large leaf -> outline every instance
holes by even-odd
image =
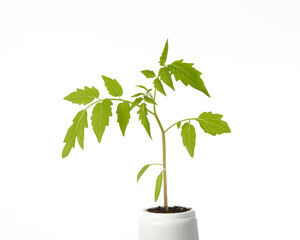
[[[163,86],[160,80],[158,79],[160,78],[156,78],[153,83],[156,90],[157,90],[166,96],[166,94],[164,90]]]
[[[139,111],[137,112],[139,115],[139,120],[141,120],[141,122],[148,134],[151,139],[152,139],[150,129],[150,124],[148,120],[147,115],[148,114],[147,111],[146,104],[144,103],[142,103],[139,108]]]
[[[149,70],[144,70],[140,72],[143,73],[145,77],[150,78],[154,78],[155,77],[155,73],[153,71]]]
[[[93,130],[96,136],[99,143],[100,143],[105,129],[105,127],[109,125],[109,117],[112,116],[111,106],[112,104],[111,100],[107,99],[104,99],[103,101],[95,105],[95,106],[93,109],[91,118]]]
[[[210,112],[203,112],[198,118],[199,123],[204,132],[208,133],[214,136],[217,134],[228,133],[232,132],[231,131],[228,125],[225,121],[221,120],[223,116],[224,115],[217,114],[213,114]]]
[[[126,128],[129,122],[130,116],[130,105],[128,101],[124,101],[124,102],[119,103],[117,107],[117,112],[118,120],[121,131],[123,135],[124,137],[125,135]]]
[[[160,58],[159,64],[162,66],[164,66],[167,58],[168,50],[168,39],[165,44],[164,49]]]
[[[196,136],[195,127],[188,122],[182,126],[181,137],[182,135],[183,144],[186,148],[191,157],[195,156],[194,155],[195,144]]]
[[[115,97],[122,96],[123,94],[123,90],[121,86],[117,81],[117,80],[109,78],[110,77],[102,76],[103,79],[106,87],[110,95],[114,96]]]
[[[85,86],[84,89],[77,89],[77,91],[71,93],[64,98],[64,100],[67,100],[80,105],[80,104],[84,104],[85,105],[92,102],[94,99],[99,97],[99,91],[94,87],[90,88]]]
[[[170,72],[169,71],[168,67],[162,67],[159,71],[159,75],[162,81],[168,86],[174,90],[174,88]]]
[[[73,120],[73,123],[68,130],[66,135],[64,139],[65,146],[62,153],[62,157],[64,158],[70,154],[71,149],[75,147],[75,145],[76,137],[79,144],[82,149],[84,148],[84,128],[88,128],[87,117],[87,111],[85,110],[81,110],[83,111],[78,112]]]
[[[155,193],[155,202],[157,201],[160,194],[161,189],[162,185],[163,173],[165,171],[162,171],[158,176],[156,180]]]
[[[193,63],[184,63],[183,60],[178,60],[169,65],[168,64],[168,68],[175,77],[176,81],[180,80],[185,86],[189,85],[198,90],[201,91],[210,97],[210,96],[205,86],[203,81],[200,77],[201,73],[193,67]]]

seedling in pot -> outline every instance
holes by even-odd
[[[151,70],[145,70],[141,71],[146,78],[152,82],[152,87],[148,88],[142,85],[137,85],[138,92],[132,96],[132,100],[123,99],[123,89],[117,80],[105,76],[101,76],[111,97],[107,98],[100,98],[98,89],[94,87],[85,87],[69,94],[64,99],[80,105],[88,105],[76,114],[71,125],[68,130],[64,139],[65,145],[62,152],[62,157],[65,158],[75,146],[76,138],[80,147],[84,149],[84,131],[88,126],[88,122],[87,118],[88,112],[92,107],[91,120],[91,125],[98,141],[100,143],[106,128],[109,124],[110,118],[112,115],[112,104],[117,105],[117,119],[121,131],[124,137],[126,129],[134,109],[137,109],[137,114],[141,123],[152,140],[149,117],[152,117],[156,122],[161,132],[162,138],[162,163],[151,163],[144,166],[139,172],[137,176],[137,182],[148,168],[154,165],[162,166],[162,168],[156,180],[155,189],[154,200],[157,201],[163,185],[164,205],[164,210],[168,213],[167,176],[166,151],[166,134],[171,128],[176,127],[181,130],[182,141],[190,156],[193,157],[196,143],[196,132],[194,124],[198,125],[202,128],[204,132],[214,136],[218,134],[229,133],[231,132],[227,123],[222,119],[222,115],[209,112],[204,112],[197,116],[180,120],[175,120],[174,124],[164,128],[157,113],[158,104],[156,96],[160,94],[167,96],[165,88],[170,88],[175,92],[174,81],[181,81],[185,86],[189,86],[201,92],[210,97],[208,92],[201,77],[201,72],[194,68],[192,63],[187,63],[182,60],[178,60],[166,65],[168,51],[168,41],[167,39],[159,61],[160,67],[157,73]]]

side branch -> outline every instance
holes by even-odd
[[[164,131],[165,133],[174,126],[181,122],[186,121],[194,120],[198,120],[198,118],[187,118],[189,119],[184,119],[176,122],[176,123],[173,124]]]

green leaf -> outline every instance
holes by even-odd
[[[150,78],[154,78],[156,76],[154,72],[150,70],[144,70],[140,72],[142,73],[146,76],[144,77]]]
[[[171,75],[168,68],[166,67],[164,67],[160,69],[159,72],[159,76],[160,76],[162,81],[168,86],[174,90],[174,88],[172,80]]]
[[[150,129],[150,124],[148,120],[147,115],[148,114],[147,111],[146,104],[144,103],[142,103],[139,108],[139,111],[137,112],[139,115],[139,120],[141,120],[141,122],[148,134],[151,139],[152,139]]]
[[[119,95],[119,97],[123,95],[123,90],[121,86],[117,81],[117,80],[109,78],[110,77],[102,76],[103,79],[105,83],[105,85],[110,95],[115,96],[113,97],[118,97]]]
[[[182,126],[181,137],[182,135],[183,144],[186,148],[191,157],[195,156],[194,155],[195,144],[196,136],[195,127],[188,122]]]
[[[179,129],[181,125],[181,122],[178,122],[177,125],[178,130]]]
[[[137,93],[137,94],[130,96],[133,98],[143,95],[146,95],[143,93]]]
[[[123,135],[124,137],[125,135],[126,128],[129,122],[130,116],[130,106],[128,101],[124,101],[124,102],[119,103],[117,107],[117,113],[119,125]]]
[[[168,38],[167,41],[166,41],[164,49],[160,58],[159,64],[162,66],[164,66],[167,58],[168,50]]]
[[[185,86],[189,85],[198,90],[204,92],[209,98],[210,96],[205,86],[203,81],[200,77],[201,73],[193,67],[193,63],[184,63],[183,60],[178,60],[169,65],[168,66],[168,67],[172,74],[174,74],[176,81],[180,80]]]
[[[145,101],[151,104],[153,104],[157,105],[154,100],[147,96],[144,96]]]
[[[161,189],[162,185],[163,173],[165,171],[162,171],[158,176],[156,180],[155,193],[155,202],[157,201],[160,194]]]
[[[149,166],[154,165],[161,165],[162,167],[162,164],[159,164],[155,163],[153,164],[148,164],[143,167],[139,172],[137,176],[137,182],[138,182],[140,178],[149,167]]]
[[[146,86],[141,85],[137,85],[135,86],[143,89],[147,91],[149,90],[145,87]]]
[[[109,117],[112,116],[111,105],[112,105],[112,101],[108,99],[104,99],[103,101],[95,105],[95,106],[93,109],[91,118],[93,130],[96,136],[99,143],[100,143],[105,129],[105,127],[109,125]]]
[[[139,97],[140,98],[136,98],[131,105],[130,111],[131,110],[135,107],[138,106],[138,105],[143,99]]]
[[[62,153],[62,158],[64,158],[70,154],[71,149],[75,147],[75,145],[76,137],[79,144],[82,149],[84,148],[84,128],[88,128],[87,117],[87,110],[83,110],[78,112],[73,120],[73,123],[68,130],[66,135],[64,139],[65,146]]]
[[[224,115],[217,114],[213,114],[210,112],[203,112],[198,118],[199,123],[204,132],[208,133],[214,136],[217,134],[228,133],[232,132],[231,131],[228,125],[225,121],[221,120],[223,116]]]
[[[84,104],[85,105],[92,102],[94,99],[99,97],[99,91],[94,87],[90,88],[85,86],[84,89],[77,89],[77,91],[71,93],[64,98],[64,100],[67,100],[80,105],[80,104]]]
[[[150,164],[148,164],[144,166],[139,172],[137,176],[137,182],[138,182],[140,178],[148,168],[149,168]]]
[[[163,86],[160,80],[158,79],[160,78],[156,78],[153,83],[156,90],[157,90],[166,96],[166,94],[164,90]]]

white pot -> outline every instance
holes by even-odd
[[[138,240],[199,240],[198,233],[197,222],[194,210],[190,210],[186,212],[178,213],[170,213],[166,214],[162,213],[154,213],[148,212],[144,210],[141,215],[139,220],[138,233]]]

